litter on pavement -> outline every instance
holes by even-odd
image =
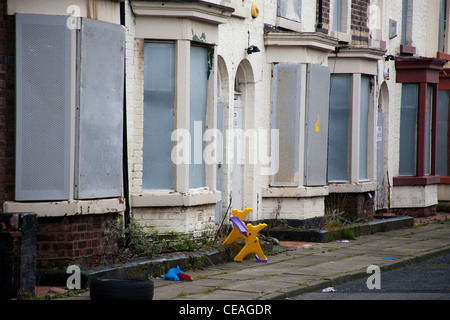
[[[190,276],[183,273],[185,272],[182,272],[178,265],[176,268],[172,268],[162,277],[167,280],[177,281],[184,280],[189,281],[193,281],[193,278]]]

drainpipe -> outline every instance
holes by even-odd
[[[318,0],[318,22],[316,27],[316,31],[319,31],[323,26],[323,0]]]
[[[129,193],[128,168],[128,158],[127,129],[126,94],[126,57],[124,57],[124,76],[123,109],[123,166],[123,186],[125,202],[124,221],[124,226],[126,230],[128,230],[130,223],[130,216]],[[120,3],[120,24],[125,27],[125,0]],[[130,243],[130,235],[128,231],[125,232],[125,246],[128,247]],[[124,55],[126,54],[126,50],[124,48]]]

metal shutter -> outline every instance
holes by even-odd
[[[70,95],[71,81],[70,76],[71,46],[71,34],[66,25],[67,17],[25,14],[16,14],[16,55],[17,59],[16,72],[16,122],[16,187],[15,194],[16,200],[64,200],[69,198],[70,174],[69,158],[70,154]]]
[[[77,58],[78,82],[76,147],[75,170],[75,198],[80,199],[114,197],[122,195],[122,157],[123,135],[123,110],[125,30],[123,26],[89,19],[83,17],[78,37],[78,49]]]
[[[271,151],[278,153],[278,171],[271,176],[271,185],[276,186],[298,186],[299,132],[300,98],[301,65],[276,64],[273,72],[272,95],[272,128],[279,130],[279,139],[278,150]],[[272,152],[272,159],[274,159],[274,155]]]
[[[330,71],[328,67],[311,64],[307,64],[306,105],[306,113],[305,118],[306,124],[304,182],[305,186],[321,186],[326,184],[327,166],[328,127],[329,101],[330,75]]]

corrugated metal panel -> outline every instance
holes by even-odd
[[[69,198],[70,184],[70,88],[71,34],[66,25],[67,17],[24,14],[16,14],[16,48],[17,52],[16,79],[17,112],[16,161],[16,184],[15,199],[19,201],[24,200],[64,200]]]
[[[328,127],[329,102],[330,74],[330,69],[326,66],[322,66],[311,64],[307,64],[306,105],[306,115],[305,159],[304,182],[305,186],[321,186],[326,184],[327,166]]]
[[[79,35],[78,59],[77,64],[79,81],[78,85],[79,92],[77,114],[77,149],[75,183],[75,197],[79,199],[113,197],[122,195],[122,166],[123,120],[124,60],[125,30],[122,26],[83,18]]]
[[[301,65],[276,64],[274,68],[273,75],[273,81],[272,102],[273,106],[272,113],[272,129],[279,129],[278,167],[278,171],[270,177],[272,186],[298,186],[299,127],[300,101]]]

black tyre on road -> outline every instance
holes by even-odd
[[[91,300],[152,300],[154,291],[154,282],[148,279],[136,278],[97,278],[90,281],[90,296]]]

